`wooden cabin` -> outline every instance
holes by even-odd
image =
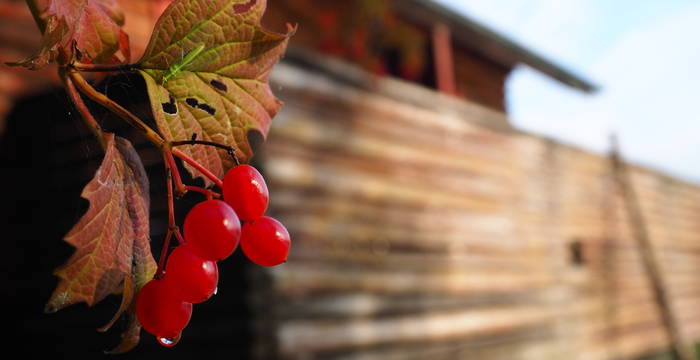
[[[428,0],[365,1],[270,0],[264,23],[281,30],[286,22],[300,24],[288,53],[272,74],[273,90],[285,103],[254,160],[266,177],[272,198],[269,213],[286,224],[294,242],[288,263],[271,269],[253,266],[239,254],[220,265],[221,283],[218,297],[197,307],[182,342],[173,349],[161,349],[148,337],[128,358],[212,356],[272,360],[343,359],[347,360],[466,359],[542,360],[547,359],[649,359],[667,354],[673,346],[665,313],[671,313],[685,350],[700,341],[700,186],[635,165],[615,166],[614,160],[511,128],[504,104],[504,81],[516,65],[526,65],[576,89],[592,93],[596,86],[479,24]],[[0,93],[7,121],[0,145],[0,160],[11,165],[0,180],[6,190],[29,186],[37,192],[9,194],[0,215],[12,235],[5,251],[13,256],[10,268],[29,266],[33,271],[11,270],[3,297],[24,316],[16,336],[44,339],[44,344],[24,351],[90,358],[118,337],[93,333],[116,309],[117,299],[90,309],[78,305],[49,316],[39,313],[55,282],[50,272],[70,254],[70,248],[59,240],[85,208],[78,195],[100,158],[85,142],[90,136],[73,116],[65,115],[65,98],[46,92],[50,85],[29,83],[31,77],[0,67]],[[23,52],[29,32],[15,30],[31,18],[18,0],[0,3],[0,52]],[[147,37],[151,2],[121,1],[131,12],[133,38]],[[163,186],[153,185],[152,198],[154,252],[165,230]],[[147,106],[130,97],[144,86],[136,78],[110,82],[112,95],[147,113]],[[159,155],[133,136],[150,174],[163,177]],[[651,242],[652,261],[660,271],[661,283],[649,277],[639,244],[640,234]],[[51,130],[49,134],[34,137],[27,116]],[[182,213],[196,201],[194,197],[178,203]],[[631,180],[624,187],[617,180],[622,172]],[[667,307],[659,305],[658,288],[662,288]],[[20,221],[16,208],[34,215]],[[60,104],[36,107],[57,98]],[[47,143],[52,152],[49,157],[41,151]],[[628,202],[631,188],[637,205]],[[19,171],[24,177],[6,177]]]
[[[276,91],[286,104],[273,123],[262,162],[272,193],[272,212],[287,224],[295,242],[288,264],[262,272],[269,279],[268,294],[260,297],[259,358],[316,359],[633,359],[664,353],[670,348],[669,335],[637,245],[638,230],[632,221],[611,159],[511,128],[504,104],[504,81],[516,65],[526,65],[580,91],[593,92],[596,86],[498,34],[429,0],[380,2],[290,0],[271,5],[266,19],[274,26],[284,20],[301,23],[286,60],[272,73]],[[700,337],[700,187],[641,167],[628,166],[630,176],[666,293],[685,347],[691,347]],[[336,48],[319,36],[333,31],[303,25],[323,16],[342,20],[368,24],[364,55],[372,53],[390,66],[379,70],[364,58],[353,58],[353,26],[336,23]],[[408,76],[402,71],[401,46],[383,39],[393,33],[408,33],[421,40],[422,68]],[[305,11],[311,3],[319,12]]]

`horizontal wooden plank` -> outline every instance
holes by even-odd
[[[541,288],[552,284],[555,279],[552,274],[543,272],[528,274],[499,271],[463,273],[458,266],[447,269],[431,269],[429,273],[419,273],[411,270],[399,271],[377,271],[358,269],[348,269],[348,267],[317,264],[311,265],[293,264],[287,264],[276,269],[273,273],[280,292],[288,294],[295,294],[299,296],[309,293],[318,293],[352,291],[361,291],[373,293],[392,294],[422,294],[426,293],[465,294],[480,292],[485,293],[503,293]]]
[[[321,74],[310,74],[305,84],[285,83],[305,72],[297,69],[278,78],[281,85],[290,87],[284,94],[285,106],[274,125],[265,152],[265,169],[272,195],[271,212],[286,224],[294,240],[289,262],[268,272],[280,303],[275,311],[279,344],[284,358],[373,359],[435,358],[590,359],[632,358],[665,349],[669,343],[648,276],[642,264],[636,236],[619,190],[614,182],[610,158],[509,129],[480,125],[479,112],[450,113],[428,106],[400,102],[395,98],[338,82]],[[685,336],[700,335],[700,187],[640,167],[630,166],[633,182],[667,290]],[[508,345],[508,337],[537,332],[542,335]],[[580,242],[583,262],[575,265],[573,242]],[[474,344],[477,339],[505,345],[480,348]]]
[[[441,313],[419,314],[374,320],[359,320],[335,322],[331,321],[316,322],[299,320],[289,321],[280,327],[280,347],[282,354],[327,351],[335,349],[366,347],[389,343],[394,344],[437,341],[453,339],[464,339],[478,335],[506,333],[525,327],[551,322],[558,314],[554,311],[537,307],[519,307],[503,309],[481,309],[477,311],[468,311]]]

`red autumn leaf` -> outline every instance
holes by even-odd
[[[83,189],[82,196],[90,202],[88,210],[65,237],[65,241],[74,246],[76,250],[69,260],[54,272],[61,279],[44,309],[48,312],[54,312],[72,304],[84,302],[91,306],[117,290],[122,283],[124,300],[116,316],[127,310],[135,292],[151,279],[156,269],[156,264],[151,253],[149,234],[149,187],[146,173],[138,155],[129,142],[112,134],[107,134],[107,149],[103,160],[93,179]],[[133,341],[127,338],[124,342]],[[133,322],[129,327],[133,330]]]
[[[124,22],[124,16],[121,8],[116,0],[37,0],[37,5],[40,19],[44,26],[42,42],[37,53],[29,58],[18,63],[10,64],[24,66],[32,69],[44,66],[48,63],[57,60],[62,53],[66,56],[72,54],[74,44],[83,57],[80,61],[96,63],[108,63],[116,61],[114,55],[120,50],[127,62],[130,53],[127,34],[120,28]],[[70,61],[70,57],[58,60],[64,63]]]
[[[271,120],[281,105],[272,93],[268,83],[269,73],[284,53],[292,29],[286,34],[273,33],[261,27],[260,21],[266,6],[266,0],[177,0],[169,6],[158,21],[147,49],[138,63],[147,85],[152,111],[161,134],[169,141],[188,140],[196,133],[198,139],[216,142],[235,147],[238,159],[246,163],[253,154],[246,136],[248,131],[254,130],[266,137]],[[222,177],[225,171],[233,165],[233,160],[224,150],[201,146],[189,146],[182,149],[216,176]],[[195,170],[188,168],[195,175],[199,175]]]

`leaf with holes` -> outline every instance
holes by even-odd
[[[115,0],[36,0],[37,12],[43,24],[43,36],[40,48],[36,54],[25,60],[9,65],[19,65],[34,69],[58,59],[63,64],[71,61],[72,47],[74,42],[78,51],[83,55],[82,62],[105,63],[116,62],[115,53],[120,50],[126,62],[130,55],[128,36],[121,28],[124,22],[124,16],[121,8]]]
[[[245,163],[252,157],[252,150],[247,140],[247,131],[256,130],[265,138],[271,121],[281,105],[269,89],[268,78],[272,68],[284,53],[292,29],[286,34],[273,33],[260,27],[260,19],[265,9],[265,0],[180,0],[172,3],[157,22],[150,42],[143,57],[138,63],[146,83],[155,120],[162,135],[169,141],[188,140],[195,134],[201,139],[235,147],[238,159]],[[225,150],[202,146],[188,146],[182,150],[220,178],[224,173],[234,163]],[[187,168],[195,175],[200,175],[193,168]]]
[[[82,196],[90,202],[88,210],[65,237],[65,241],[74,246],[76,250],[69,260],[55,271],[60,280],[46,306],[45,311],[54,312],[72,304],[82,302],[93,305],[118,290],[121,283],[124,300],[115,318],[128,309],[134,294],[151,279],[156,270],[156,264],[151,253],[149,234],[149,185],[146,173],[138,155],[129,142],[112,134],[107,134],[107,149],[103,160],[94,177],[83,190]],[[113,322],[112,320],[103,330],[107,329]],[[125,337],[124,342],[134,341]],[[134,323],[128,326],[133,329]]]

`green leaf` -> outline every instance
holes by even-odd
[[[260,20],[265,8],[265,0],[180,0],[172,3],[157,22],[151,40],[139,64],[148,89],[152,110],[158,127],[163,137],[169,141],[188,140],[196,133],[198,139],[216,142],[235,147],[238,159],[246,163],[252,156],[252,150],[247,140],[247,131],[254,130],[266,137],[272,119],[281,105],[272,93],[268,83],[268,78],[273,66],[283,56],[292,29],[286,34],[273,33],[261,27]],[[233,159],[223,150],[201,145],[183,147],[185,152],[216,175],[222,178],[225,171],[233,165]],[[199,175],[194,169],[188,168],[195,175]]]
[[[127,34],[120,28],[124,21],[124,16],[121,8],[115,0],[46,0],[38,1],[40,14],[39,16],[44,25],[43,37],[39,50],[32,56],[18,63],[8,63],[14,65],[24,66],[31,69],[38,68],[58,59],[62,63],[70,62],[73,43],[84,57],[81,61],[86,62],[101,63],[116,62],[114,56],[117,51],[121,51],[127,61],[130,53]]]

